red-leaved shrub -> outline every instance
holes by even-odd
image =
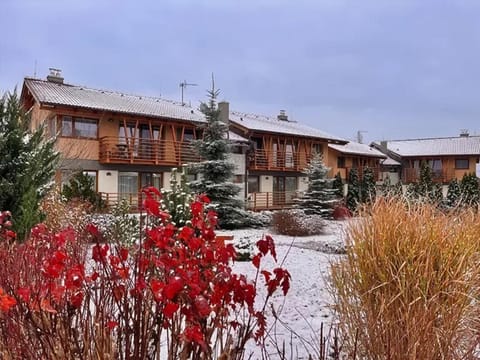
[[[217,218],[213,211],[206,211],[203,205],[209,201],[204,195],[191,204],[191,225],[178,229],[169,222],[169,214],[160,210],[158,189],[146,187],[143,205],[146,212],[146,229],[135,248],[127,248],[115,243],[101,243],[99,231],[92,225],[87,225],[88,236],[82,237],[72,227],[53,234],[41,223],[33,229],[30,239],[23,244],[11,243],[12,233],[0,223],[0,262],[0,358],[5,359],[121,359],[129,360],[161,358],[174,359],[243,359],[245,343],[252,339],[263,345],[266,335],[266,317],[264,311],[271,296],[280,288],[285,296],[289,290],[290,276],[287,270],[280,267],[268,271],[260,266],[262,258],[270,254],[276,261],[276,253],[273,239],[267,236],[257,242],[258,252],[251,261],[257,269],[256,280],[261,274],[269,296],[260,304],[256,304],[257,281],[250,281],[243,275],[232,273],[231,263],[235,258],[235,251],[232,245],[224,245],[216,241],[215,230]]]

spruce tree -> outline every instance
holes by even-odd
[[[457,179],[455,178],[449,183],[448,188],[447,195],[445,200],[445,204],[448,208],[452,208],[456,207],[460,204],[462,193],[461,195],[461,190],[460,185]]]
[[[338,198],[343,198],[344,196],[344,186],[342,178],[340,172],[337,172],[337,173],[334,178],[333,185],[332,183],[333,190],[334,188],[336,192],[335,193]]]
[[[412,188],[411,194],[416,200],[432,203],[437,203],[441,202],[443,197],[441,187],[440,185],[433,182],[433,172],[428,163],[424,161],[421,165],[420,172],[420,176],[419,181],[414,184]]]
[[[308,188],[302,197],[297,200],[296,207],[302,209],[306,215],[319,215],[326,218],[331,218],[334,209],[334,205],[338,202],[337,189],[333,188],[333,179],[328,179],[327,175],[330,170],[323,162],[321,154],[315,154],[307,168],[305,169],[305,173],[308,177]]]
[[[375,178],[374,173],[372,169],[368,167],[367,166],[364,170],[363,178],[361,184],[361,201],[367,203],[373,202],[375,200],[376,194],[376,189]]]
[[[471,173],[469,174],[465,174],[462,179],[460,185],[461,191],[461,195],[462,203],[468,206],[477,206],[480,202],[480,192],[478,179],[475,173]]]
[[[361,201],[360,184],[358,172],[357,168],[353,168],[349,170],[348,183],[348,190],[346,198],[346,205],[351,211],[355,211],[358,205]]]
[[[68,201],[75,200],[79,200],[87,202],[93,206],[92,211],[104,209],[106,205],[99,194],[95,190],[95,186],[94,179],[90,176],[86,174],[82,171],[79,171],[72,176],[68,183],[63,186],[62,192],[62,196]]]
[[[28,234],[31,227],[42,220],[38,205],[53,183],[53,176],[58,163],[59,155],[54,149],[54,140],[45,140],[43,126],[34,131],[30,131],[30,117],[25,114],[20,104],[17,94],[13,92],[12,94],[4,94],[0,99],[0,154],[3,154],[0,158],[0,209],[12,211],[14,226],[19,240],[23,240]]]
[[[217,99],[219,92],[213,85],[211,90],[208,91],[208,102],[201,104],[200,109],[207,121],[203,134],[203,139],[195,142],[198,153],[204,161],[189,165],[189,170],[194,174],[200,175],[198,179],[189,183],[190,188],[194,193],[201,194],[205,194],[211,199],[211,206],[217,213],[220,227],[230,229],[256,225],[255,221],[249,213],[243,209],[244,202],[237,197],[242,189],[231,181],[233,177],[235,166],[228,158],[231,149],[227,137],[228,125],[221,121],[220,114],[217,104]]]

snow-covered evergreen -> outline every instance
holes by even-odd
[[[359,176],[358,171],[355,167],[349,170],[348,179],[348,190],[346,198],[346,205],[351,211],[355,211],[358,205],[361,201],[361,193]]]
[[[41,221],[41,214],[39,208],[39,202],[49,188],[52,182],[59,156],[54,149],[54,140],[45,140],[43,127],[31,132],[30,128],[30,118],[23,111],[16,93],[3,95],[0,100],[0,209],[12,211],[14,224],[19,239],[23,239],[33,225]]]
[[[319,154],[315,154],[305,171],[305,173],[308,177],[308,188],[302,197],[297,200],[296,206],[304,211],[305,215],[319,215],[326,218],[330,218],[333,212],[334,206],[339,201],[337,193],[337,189],[333,188],[333,179],[327,178],[327,175],[330,170],[323,162],[322,156]]]
[[[471,173],[469,174],[465,174],[462,179],[460,184],[461,192],[462,203],[466,205],[473,206],[477,206],[480,202],[480,191],[478,179],[475,173]]]
[[[375,178],[374,173],[372,169],[368,167],[367,166],[364,170],[363,177],[361,184],[361,198],[362,202],[369,203],[373,202],[375,200],[376,194],[376,189]]]
[[[446,207],[450,208],[454,208],[458,206],[460,204],[462,195],[460,185],[457,179],[455,178],[449,183],[448,188],[447,195],[445,201],[445,203]]]
[[[185,173],[179,175],[178,171],[175,167],[171,172],[170,185],[170,189],[162,189],[162,197],[161,201],[162,209],[167,211],[171,216],[171,221],[178,227],[184,226],[191,217],[190,212],[190,205],[193,199],[193,196],[189,188]]]
[[[220,227],[229,229],[249,226],[260,225],[248,212],[244,210],[244,202],[238,198],[241,188],[232,182],[235,166],[228,158],[230,151],[230,144],[227,138],[228,125],[221,121],[220,116],[220,112],[217,105],[217,98],[219,93],[212,85],[212,90],[208,91],[208,102],[201,104],[200,109],[205,116],[207,121],[203,134],[203,139],[195,142],[196,147],[200,156],[205,160],[191,165],[189,165],[189,171],[200,176],[198,179],[189,183],[190,189],[195,193],[200,194],[204,193],[209,197],[212,203],[211,206],[218,214],[219,222]]]

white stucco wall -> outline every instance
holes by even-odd
[[[114,170],[99,170],[98,173],[98,192],[113,193],[117,193],[118,191],[118,171]]]

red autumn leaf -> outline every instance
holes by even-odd
[[[82,292],[77,292],[71,296],[70,299],[70,303],[73,307],[78,308],[80,308],[82,304],[83,300],[84,297]]]
[[[255,316],[257,320],[257,330],[254,335],[255,340],[258,341],[265,335],[266,327],[266,318],[264,314],[261,312],[259,311],[255,313]]]
[[[121,279],[128,279],[129,277],[129,267],[122,267],[117,269],[117,273]]]
[[[277,261],[277,256],[274,242],[273,238],[269,235],[266,235],[265,238],[267,240],[269,249],[270,249],[270,252],[275,261]]]
[[[178,310],[179,306],[178,304],[172,302],[168,302],[163,309],[162,312],[165,316],[167,318],[171,319],[177,310]]]
[[[209,316],[212,310],[207,300],[204,296],[200,295],[196,296],[194,302],[195,308],[199,316],[202,318]]]
[[[260,253],[256,255],[252,258],[252,264],[258,269],[260,266],[260,261],[262,256]]]
[[[194,342],[198,344],[203,348],[207,347],[206,346],[203,334],[199,325],[189,325],[184,331],[183,336],[182,336],[185,341],[190,342]]]
[[[31,292],[29,288],[23,287],[25,288],[19,288],[17,291],[18,296],[24,301],[24,302],[29,303],[30,299],[30,296]]]
[[[268,242],[266,240],[262,239],[258,241],[256,245],[262,255],[266,255],[267,254],[269,249]]]
[[[205,194],[200,194],[199,196],[199,200],[204,203],[209,205],[210,201],[209,197]]]
[[[201,212],[202,214],[203,209],[203,205],[202,203],[198,201],[193,201],[191,205],[191,210],[193,217],[198,217]],[[194,220],[193,218],[192,220]]]
[[[97,244],[92,247],[92,259],[97,262],[104,262],[106,259],[107,254],[109,249],[109,247],[108,245],[104,245],[102,246],[98,244]]]
[[[116,328],[119,324],[117,321],[115,321],[109,320],[111,321],[107,321],[106,326],[110,331]]]
[[[166,285],[163,290],[163,295],[164,295],[166,299],[171,300],[183,289],[183,281],[180,277],[176,276],[176,277],[171,278]]]
[[[4,293],[3,289],[0,288],[0,311],[4,312],[8,312],[10,309],[16,305],[16,299],[11,296],[5,293]]]
[[[157,188],[153,186],[148,186],[150,187],[144,187],[142,190],[142,192],[146,194],[147,196],[151,196],[156,195],[160,197],[161,197],[161,193],[160,192]]]
[[[91,223],[90,223],[86,225],[86,231],[96,238],[100,237],[100,233],[97,226]]]
[[[120,258],[122,261],[126,261],[128,258],[129,253],[128,249],[122,247],[119,252],[120,256]]]
[[[184,226],[178,235],[178,238],[181,240],[187,241],[193,236],[195,232],[194,229],[188,226]]]
[[[260,272],[262,273],[260,274],[264,275],[265,281],[267,283],[269,282],[271,274],[269,271],[264,270]]]

